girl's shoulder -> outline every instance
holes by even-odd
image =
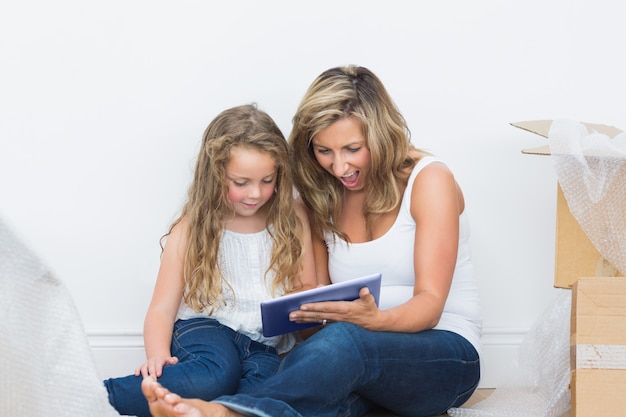
[[[182,241],[182,243],[186,242],[188,238],[189,222],[187,216],[182,216],[173,223],[168,233],[165,237],[165,247],[173,245],[178,246]]]
[[[308,219],[310,213],[309,209],[304,202],[301,196],[299,194],[295,197],[294,201],[294,205],[295,213],[302,219]]]
[[[180,236],[182,234],[186,235],[188,231],[189,227],[189,220],[187,215],[184,215],[174,222],[171,228],[170,233],[171,234],[175,234]]]

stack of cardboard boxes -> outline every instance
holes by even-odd
[[[554,287],[572,289],[571,330],[571,379],[572,417],[591,417],[626,416],[626,278],[599,253],[584,232],[570,211],[562,190],[558,185],[557,192],[555,271]],[[518,122],[512,125],[547,138],[552,120]],[[611,138],[622,131],[610,126],[584,123],[589,130],[605,134]],[[529,154],[549,155],[549,145],[522,151]]]

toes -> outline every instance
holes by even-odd
[[[144,395],[149,402],[153,402],[157,400],[156,389],[160,387],[160,386],[152,376],[147,376],[142,381],[141,388]]]

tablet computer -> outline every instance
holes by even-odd
[[[375,299],[378,306],[381,282],[381,273],[376,273],[370,275],[295,293],[276,298],[262,302],[260,306],[262,318],[263,336],[269,337],[320,325],[322,323],[297,323],[289,320],[289,314],[293,311],[299,310],[302,304],[314,302],[333,301],[351,301],[359,298],[359,291],[366,286]]]

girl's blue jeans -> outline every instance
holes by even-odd
[[[274,348],[254,341],[210,318],[197,318],[199,319],[179,320],[175,323],[171,346],[171,354],[180,360],[177,364],[164,367],[162,376],[158,378],[158,382],[171,391],[186,397],[210,400],[222,395],[250,392],[251,388],[275,373],[281,360]],[[142,377],[130,376],[109,379],[104,381],[109,397],[109,401],[118,412],[123,415],[150,416],[148,404],[141,390]]]
[[[458,407],[468,399],[477,387],[480,376],[479,354],[468,341],[455,333],[439,330],[429,330],[416,333],[372,332],[348,323],[335,323],[327,326],[290,352],[283,361],[277,373],[249,392],[219,397],[215,401],[245,415],[265,417],[275,416],[288,417],[359,417],[375,405],[382,406],[401,416],[431,416],[445,413],[450,407]]]

